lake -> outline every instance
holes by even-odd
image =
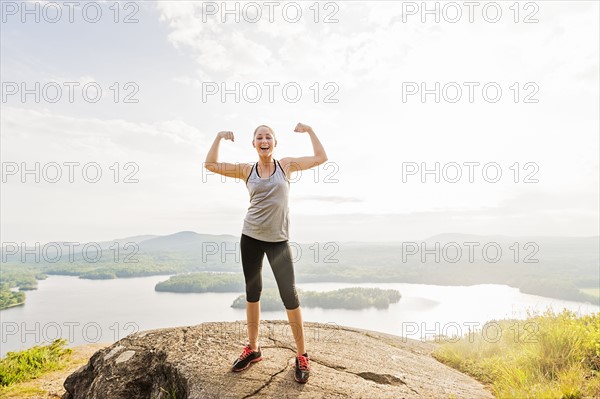
[[[159,328],[192,325],[210,321],[240,321],[240,342],[245,341],[244,332],[245,309],[231,309],[230,304],[240,293],[171,293],[154,291],[155,284],[168,278],[164,276],[106,280],[86,280],[71,276],[50,276],[45,280],[38,281],[38,289],[27,293],[26,305],[0,311],[2,358],[9,351],[15,351],[46,343],[58,337],[66,338],[71,346],[94,342],[113,342],[135,331]],[[584,314],[600,311],[599,306],[523,294],[516,289],[504,285],[444,286],[396,283],[309,283],[296,285],[298,289],[321,291],[350,287],[376,287],[384,289],[397,289],[402,295],[400,302],[392,305],[387,309],[343,310],[303,308],[303,320],[374,330],[416,339],[431,338],[435,335],[460,335],[490,320],[506,318],[525,319],[528,312],[542,312],[548,309],[559,311],[565,308]],[[262,311],[262,319],[287,319],[282,304],[282,311]],[[311,331],[306,333],[307,344],[318,335]],[[499,331],[487,328],[486,333],[492,339]],[[522,330],[525,326],[515,325]]]

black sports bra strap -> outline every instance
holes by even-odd
[[[255,168],[256,164],[255,163],[252,167],[250,172],[246,179],[246,183],[247,183]]]

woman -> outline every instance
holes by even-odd
[[[314,155],[294,158],[290,157],[275,160],[272,153],[277,145],[274,130],[265,125],[260,125],[254,132],[252,143],[257,152],[259,159],[255,164],[246,164],[218,162],[218,150],[221,139],[234,141],[233,131],[222,131],[218,133],[206,157],[205,168],[213,172],[245,181],[250,194],[250,205],[244,221],[240,242],[241,257],[246,286],[246,306],[248,342],[239,358],[233,363],[232,371],[240,371],[245,369],[252,363],[262,360],[261,351],[258,344],[260,309],[259,301],[262,288],[262,263],[265,253],[272,268],[294,337],[296,345],[295,380],[304,384],[308,379],[310,370],[309,357],[305,349],[303,326],[301,310],[295,286],[295,279],[288,238],[289,221],[288,198],[290,183],[289,178],[291,173],[312,168],[327,161],[325,150],[310,126],[298,122],[294,132],[307,133],[311,139]]]

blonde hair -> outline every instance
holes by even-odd
[[[273,137],[275,138],[275,134],[273,129],[270,127],[266,125],[259,125],[255,130],[253,134],[253,141],[255,137],[258,130],[262,127],[269,129]]]

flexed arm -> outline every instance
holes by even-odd
[[[281,159],[282,167],[286,169],[287,173],[304,170],[320,165],[328,160],[325,150],[323,146],[311,127],[305,124],[298,123],[293,131],[300,133],[308,133],[310,137],[313,148],[314,155],[302,157],[289,157]]]
[[[221,139],[230,140],[234,143],[234,136],[232,131],[220,131],[217,135],[205,159],[204,166],[207,170],[229,177],[245,180],[248,175],[250,164],[246,164],[218,162],[218,158],[219,146]]]

